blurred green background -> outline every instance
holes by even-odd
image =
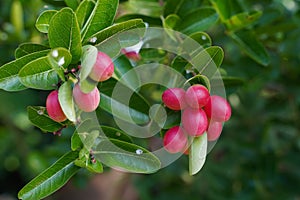
[[[267,49],[271,59],[270,65],[263,67],[246,56],[236,44],[226,36],[224,27],[218,24],[208,31],[213,40],[213,44],[221,46],[225,52],[225,59],[222,66],[230,76],[236,76],[245,79],[244,85],[226,88],[229,100],[233,108],[232,119],[225,125],[221,136],[214,148],[209,154],[205,165],[201,172],[192,178],[188,174],[188,158],[184,156],[171,165],[152,175],[125,175],[112,172],[96,177],[83,171],[74,177],[71,183],[47,199],[110,199],[114,197],[100,197],[99,191],[103,193],[107,192],[124,193],[123,199],[156,199],[160,200],[169,199],[177,200],[182,199],[288,199],[295,200],[300,198],[300,99],[300,0],[237,0],[243,7],[263,10],[264,14],[261,18],[252,28]],[[35,176],[46,168],[65,152],[69,150],[70,139],[73,130],[65,129],[61,137],[56,137],[51,134],[45,134],[31,125],[27,118],[26,107],[30,105],[44,105],[48,92],[31,90],[20,92],[10,93],[0,90],[0,200],[9,199],[16,199],[17,193],[23,186]],[[34,25],[36,18],[41,11],[49,9],[44,2],[37,0],[0,0],[0,65],[14,59],[14,50],[19,43],[28,41],[39,42],[44,37],[35,30]],[[100,186],[97,192],[97,181],[112,184],[110,189],[106,190],[104,186]]]

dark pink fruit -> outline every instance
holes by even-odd
[[[208,141],[213,141],[219,138],[220,135],[222,131],[223,125],[223,123],[221,122],[214,121],[210,121],[207,131],[207,137]]]
[[[51,119],[57,122],[62,122],[66,120],[67,119],[60,105],[58,98],[58,92],[57,90],[53,90],[48,96],[46,102],[46,109],[48,114]]]
[[[141,58],[140,54],[138,52],[132,51],[127,51],[124,49],[122,49],[122,53],[129,59],[133,60],[134,61],[139,61]]]
[[[181,127],[177,126],[173,127],[167,131],[163,139],[163,143],[164,147],[168,152],[173,153],[184,152],[186,149],[188,142],[187,137],[184,132],[184,131]]]
[[[202,85],[198,84],[197,84],[188,88],[187,92],[186,90],[185,99],[186,101],[189,106],[195,109],[201,108],[206,105],[209,99],[210,94],[209,93],[206,87]]]
[[[162,95],[162,100],[167,107],[173,110],[180,110],[184,109],[187,105],[185,101],[185,91],[181,88],[170,88],[166,90],[165,90]]]
[[[181,120],[183,127],[187,134],[188,134],[191,136],[199,136],[203,134],[206,130],[208,125],[208,120],[206,115],[203,109],[198,109],[186,108],[183,113],[182,116],[182,120]]]
[[[211,96],[208,102],[204,108],[208,118],[210,118],[214,121],[224,122],[225,121],[229,120],[231,116],[231,107],[227,100],[220,96],[214,95],[215,96]]]
[[[98,106],[100,102],[100,94],[98,88],[96,87],[89,93],[84,93],[80,90],[80,86],[77,84],[76,84],[73,89],[73,97],[75,102],[80,109],[86,112],[91,112],[95,110]]]
[[[104,81],[108,79],[113,75],[114,71],[114,66],[113,62],[110,57],[106,54],[102,52],[98,52],[96,62],[89,76],[90,76],[90,78],[98,82],[100,82]]]

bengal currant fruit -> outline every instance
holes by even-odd
[[[180,110],[184,109],[187,105],[185,101],[185,91],[181,88],[170,88],[166,90],[165,90],[162,95],[162,100],[167,107],[173,110]]]
[[[121,51],[127,58],[132,60],[135,61],[139,61],[141,58],[141,54],[140,56],[139,52],[141,49],[144,43],[142,40],[140,41],[136,44],[135,45],[123,48]]]
[[[209,141],[213,141],[218,139],[222,131],[223,125],[223,123],[222,122],[214,121],[211,120],[208,126],[207,131],[207,140]]]
[[[48,96],[46,100],[46,109],[48,114],[51,119],[57,122],[62,122],[66,120],[67,118],[64,113],[60,105],[58,97],[58,92],[57,90],[53,90]]]
[[[89,77],[95,81],[100,82],[107,80],[113,75],[114,71],[114,65],[112,60],[108,55],[104,53],[99,51],[97,55],[96,62],[93,67],[89,75]]]
[[[181,121],[184,129],[188,135],[196,137],[201,135],[207,130],[208,124],[208,120],[206,114],[202,108],[198,109],[194,109],[189,107],[184,110],[182,115],[181,117]]]
[[[207,117],[214,121],[224,122],[229,120],[231,116],[231,107],[227,100],[220,96],[214,95],[210,97],[209,100],[205,106],[204,109],[207,115]]]
[[[73,89],[73,97],[76,104],[82,111],[86,112],[90,112],[95,111],[98,106],[100,102],[100,93],[97,87],[94,88],[91,92],[87,93],[82,92],[80,88],[79,84],[76,84]]]
[[[172,153],[184,152],[185,151],[187,147],[188,141],[187,137],[183,129],[179,126],[175,126],[168,130],[164,136],[163,141],[164,148],[169,152]]]
[[[185,95],[185,99],[188,105],[192,108],[197,109],[201,108],[206,105],[208,101],[210,96],[209,92],[205,86],[198,84],[196,84],[188,88]]]

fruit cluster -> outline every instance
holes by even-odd
[[[220,136],[223,126],[223,122],[228,121],[231,115],[231,107],[227,100],[220,96],[214,95],[211,96],[205,86],[199,84],[195,84],[188,88],[186,92],[183,88],[170,88],[163,92],[162,96],[162,100],[166,107],[173,110],[182,110],[181,125],[170,128],[164,135],[163,142],[164,147],[168,152],[172,153],[185,152],[188,148],[188,137],[197,137],[203,135],[206,131],[208,141],[214,141]]]
[[[91,112],[95,110],[98,106],[100,102],[100,93],[96,85],[94,89],[90,93],[85,93],[80,89],[79,80],[74,86],[72,92],[74,101],[78,107],[80,109],[85,112]],[[114,66],[113,62],[110,57],[106,54],[102,52],[98,52],[97,56],[96,61],[89,75],[89,78],[97,82],[102,82],[109,79],[113,74],[114,70]],[[67,118],[62,109],[59,100],[58,95],[58,90],[53,90],[48,96],[46,102],[46,109],[50,118],[57,122],[64,122]],[[77,70],[71,70],[72,73]],[[80,65],[78,68],[80,69]]]

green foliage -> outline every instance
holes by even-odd
[[[73,151],[68,153],[63,156],[56,162],[42,173],[26,185],[18,194],[18,198],[26,200],[29,199],[41,199],[56,191],[70,179],[80,168],[74,165],[74,161],[78,156],[78,152]]]
[[[68,151],[70,137],[72,152],[68,153],[34,179],[19,192],[19,199],[39,199],[48,196],[65,184],[81,167],[93,173],[102,173],[105,169],[100,161],[110,167],[138,173],[157,173],[145,176],[134,176],[141,199],[192,199],[196,196],[205,199],[224,199],[224,196],[235,199],[296,199],[299,195],[299,173],[297,172],[299,148],[298,126],[300,94],[298,77],[299,47],[294,44],[299,44],[299,3],[295,1],[272,1],[174,0],[158,1],[132,0],[126,1],[106,0],[61,1],[45,0],[49,4],[49,9],[43,12],[39,11],[41,4],[36,1],[15,1],[11,4],[4,0],[0,4],[0,45],[1,64],[13,60],[13,50],[19,42],[32,41],[20,45],[16,50],[14,60],[0,67],[0,90],[21,92],[10,94],[1,91],[0,100],[6,104],[0,107],[0,157],[3,161],[0,168],[1,185],[0,193],[6,190],[17,191],[13,186],[24,183],[50,165],[58,156]],[[170,66],[188,78],[190,83],[200,83],[209,87],[218,84],[217,80],[207,78],[216,72],[211,70],[213,65],[217,66],[224,83],[229,100],[233,107],[233,118],[224,127],[223,134],[212,152],[206,158],[206,154],[215,145],[202,138],[196,138],[192,143],[189,157],[185,156],[168,167],[157,172],[160,167],[160,161],[146,149],[151,141],[146,140],[140,141],[130,137],[118,128],[113,119],[115,117],[128,121],[129,117],[142,126],[157,120],[156,116],[148,116],[149,105],[160,102],[161,90],[150,85],[138,89],[134,88],[140,81],[134,72],[124,78],[124,74],[143,62],[159,62]],[[142,59],[136,63],[129,60],[123,55],[114,60],[115,68],[115,78],[97,85],[101,91],[101,102],[97,112],[101,126],[87,131],[79,126],[75,132],[71,127],[78,123],[77,119],[80,115],[74,108],[71,91],[77,76],[69,71],[79,64],[83,66],[79,74],[81,88],[86,92],[92,90],[97,84],[88,78],[97,50],[101,50],[112,56],[118,55],[120,48],[136,42],[136,38],[130,39],[121,35],[120,41],[108,45],[104,43],[118,33],[135,28],[144,28],[146,21],[150,27],[160,26],[182,32],[188,35],[203,47],[191,53],[194,57],[191,64],[183,58],[184,54],[175,56],[169,53],[151,49],[142,49],[140,52]],[[60,103],[68,118],[63,124],[52,121],[43,106],[26,106],[43,104],[47,92],[30,90],[22,91],[28,88],[43,90],[56,90],[59,85]],[[125,92],[134,94],[128,106],[118,95],[113,97],[111,92],[118,82]],[[180,113],[167,110],[168,117],[162,127],[167,129],[180,123]],[[42,136],[30,127],[30,122],[44,132],[57,132],[66,127],[60,139],[53,139],[49,133]],[[13,172],[22,177],[22,183],[17,182],[7,171]],[[24,112],[26,107],[29,120],[25,121]],[[200,168],[202,172],[191,178],[188,174],[196,174]],[[59,57],[52,56],[57,49]],[[34,25],[42,35],[37,35]],[[36,13],[41,13],[36,21]],[[201,63],[196,67],[192,63]],[[270,67],[261,69],[261,65]],[[120,149],[124,149],[124,154],[120,153]],[[94,163],[93,156],[98,159]],[[60,176],[63,172],[68,176]],[[96,43],[90,41],[96,38]],[[83,145],[82,140],[89,145]]]
[[[194,175],[199,172],[204,165],[206,159],[207,149],[207,134],[205,133],[199,137],[193,139],[192,142],[191,146],[189,150],[189,173],[190,175]]]

